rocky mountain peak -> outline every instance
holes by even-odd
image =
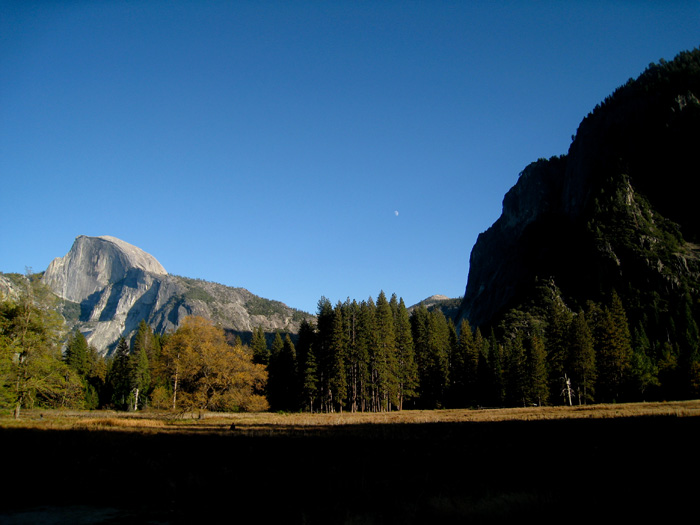
[[[694,174],[697,170],[697,146],[700,136],[700,49],[679,54],[674,61],[651,66],[637,79],[628,81],[583,119],[567,154],[529,164],[504,199],[502,216],[478,238],[471,252],[468,282],[458,319],[466,318],[474,326],[494,326],[507,311],[531,305],[541,282],[553,282],[567,303],[579,309],[589,301],[602,302],[614,289],[628,305],[628,316],[662,333],[665,320],[657,312],[669,316],[683,304],[685,293],[695,296],[700,285],[700,219],[697,210]],[[658,319],[656,328],[649,326],[649,319]]]
[[[155,332],[162,333],[174,331],[186,316],[196,315],[211,319],[232,334],[248,337],[255,327],[261,327],[270,333],[280,330],[295,334],[302,319],[314,317],[293,309],[279,302],[261,298],[242,288],[234,288],[215,283],[168,274],[161,264],[151,255],[139,248],[117,238],[109,236],[92,237],[80,235],[76,238],[69,252],[64,256],[53,260],[44,274],[43,281],[63,302],[61,309],[70,331],[78,328],[99,352],[107,354],[115,347],[119,338],[132,336],[144,320]],[[0,291],[10,287],[11,281],[0,277]]]
[[[135,270],[157,275],[167,275],[166,270],[154,257],[141,249],[117,238],[109,236],[92,237],[81,235],[76,238],[69,252],[63,257],[54,259],[49,266],[43,278],[48,287],[61,298],[78,303],[113,283],[123,280],[129,272]]]

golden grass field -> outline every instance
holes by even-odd
[[[232,423],[238,433],[287,433],[295,431],[331,429],[338,426],[355,425],[379,425],[480,422],[620,418],[651,416],[700,417],[700,400],[685,401],[574,406],[474,409],[411,410],[377,413],[270,413],[180,413],[155,411],[131,412],[101,411],[25,410],[21,418],[15,421],[10,414],[0,415],[0,428],[69,429],[87,430],[92,429],[152,432],[197,431],[230,431]]]

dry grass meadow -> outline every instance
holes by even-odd
[[[287,435],[297,433],[320,433],[346,426],[359,425],[368,430],[373,425],[399,425],[403,428],[407,425],[438,423],[462,423],[625,418],[657,416],[688,417],[700,417],[700,400],[655,403],[602,404],[598,405],[513,408],[424,410],[411,410],[377,413],[262,413],[182,413],[151,411],[137,412],[45,410],[25,410],[20,420],[14,420],[9,413],[0,415],[0,428],[21,428],[67,430],[115,430],[152,433],[157,432],[205,432],[230,431],[233,424],[237,434]]]

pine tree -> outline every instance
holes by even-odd
[[[330,357],[330,367],[328,371],[329,375],[329,386],[331,410],[337,410],[341,412],[346,403],[347,393],[346,356],[347,358],[349,339],[349,330],[343,310],[343,304],[338,302],[334,309],[333,316]]]
[[[280,348],[272,353],[270,359],[270,363],[268,367],[268,399],[272,408],[276,410],[295,410],[298,408],[299,398],[298,385],[299,385],[296,350],[289,334],[286,334],[284,339]],[[279,343],[276,335],[273,347],[277,347]]]
[[[480,352],[475,343],[471,327],[467,319],[463,319],[460,325],[458,344],[458,349],[453,364],[452,384],[455,388],[457,395],[457,406],[472,406],[476,404],[478,385],[478,372]]]
[[[632,353],[630,363],[630,379],[631,383],[629,387],[630,392],[637,400],[644,400],[648,394],[659,386],[658,373],[658,368],[651,358],[652,349],[651,344],[643,327],[640,325],[634,330],[632,338]]]
[[[107,368],[105,360],[93,345],[88,346],[88,372],[85,387],[85,407],[90,410],[99,408],[104,403],[109,401],[103,399],[103,395],[105,387]]]
[[[498,342],[493,328],[487,341],[482,336],[479,326],[474,333],[474,346],[479,352],[477,401],[480,405],[497,406],[502,406],[505,402],[505,375],[504,371],[505,351],[503,345]]]
[[[289,389],[287,384],[289,373],[285,368],[284,357],[283,358],[284,341],[279,331],[276,331],[270,350],[269,363],[267,366],[268,375],[267,388],[267,397],[273,410],[281,410],[286,409],[285,392]],[[255,353],[253,354],[254,358],[255,363]],[[263,363],[256,363],[261,365]]]
[[[681,384],[678,362],[678,351],[677,347],[667,340],[662,346],[657,364],[658,368],[658,376],[660,384],[660,395],[662,399],[678,399],[681,395],[680,382]]]
[[[268,348],[265,334],[263,328],[260,326],[253,329],[251,345],[254,363],[267,366],[269,364],[270,356],[270,351]]]
[[[402,298],[401,297],[395,316],[395,341],[397,365],[398,393],[398,409],[402,410],[406,401],[415,398],[417,394],[418,380],[418,371],[415,359],[415,354],[411,330],[410,319],[408,311]]]
[[[314,344],[314,354],[317,362],[318,384],[318,393],[320,404],[320,409],[329,412],[332,410],[332,399],[330,382],[330,378],[332,374],[333,362],[332,341],[333,331],[334,311],[330,302],[326,297],[322,297],[318,302],[317,313],[317,332]]]
[[[81,378],[62,358],[59,344],[63,335],[63,320],[54,308],[54,297],[37,276],[28,270],[19,298],[15,301],[5,300],[0,301],[0,402],[12,410],[15,418],[20,418],[22,409],[28,406],[43,406],[53,408],[82,407],[84,395]]]
[[[548,404],[550,393],[548,381],[548,374],[546,362],[546,354],[543,340],[541,336],[535,333],[530,337],[526,355],[527,369],[527,399],[529,403],[541,406]]]
[[[505,347],[505,379],[506,401],[509,406],[523,406],[526,404],[527,376],[525,361],[525,351],[523,342],[522,333],[518,332],[513,340],[508,340]]]
[[[299,327],[296,348],[298,375],[298,381],[297,390],[300,396],[299,401],[301,408],[305,408],[308,398],[305,393],[307,362],[313,346],[316,335],[314,326],[305,319],[303,319]],[[316,365],[314,361],[314,369]]]
[[[613,292],[611,303],[603,312],[597,344],[596,361],[598,373],[598,383],[597,392],[601,395],[601,399],[605,401],[614,401],[619,400],[625,395],[624,386],[628,383],[632,351],[631,339],[626,314],[619,296]]]
[[[422,302],[418,307],[414,308],[410,316],[411,329],[414,345],[415,357],[419,378],[419,395],[418,400],[419,406],[424,407],[428,405],[426,392],[429,390],[427,370],[430,362],[428,343],[428,310]]]
[[[145,345],[140,344],[129,356],[128,368],[130,392],[130,408],[135,411],[140,407],[146,404],[146,400],[151,386],[150,365],[147,352]]]
[[[125,339],[121,337],[113,354],[107,377],[112,393],[111,400],[115,407],[119,409],[126,409],[128,406],[128,400],[131,389],[130,387],[129,360],[129,348]]]
[[[367,301],[362,301],[359,306],[356,342],[352,349],[351,366],[351,389],[353,398],[352,402],[353,410],[358,410],[364,412],[370,409],[369,403],[372,398],[371,391],[370,364],[370,354],[375,345],[376,335],[376,308],[371,298]]]
[[[83,379],[87,376],[89,370],[88,355],[88,343],[83,334],[77,329],[71,336],[68,341],[64,357],[66,364],[71,368]]]
[[[566,367],[566,363],[569,350],[569,334],[572,317],[570,313],[558,294],[551,302],[547,311],[547,326],[545,334],[546,340],[547,364],[549,372],[549,380],[550,390],[557,394],[563,390],[565,385],[565,376],[568,378]]]
[[[427,331],[428,338],[425,377],[425,381],[421,377],[421,384],[426,386],[423,391],[424,399],[431,408],[440,408],[444,406],[446,394],[449,383],[449,367],[450,333],[447,321],[441,310],[437,309],[430,312],[428,316]]]
[[[593,337],[582,309],[571,321],[569,332],[569,351],[565,367],[579,405],[594,401],[596,375],[595,354]]]
[[[316,360],[314,355],[313,348],[310,347],[306,355],[304,367],[302,391],[302,395],[305,403],[311,413],[314,413],[314,403],[317,397],[318,391],[318,382]]]
[[[381,291],[376,301],[376,313],[377,343],[372,364],[373,381],[375,385],[376,398],[374,404],[377,411],[390,411],[392,405],[398,406],[398,379],[395,342],[396,342],[392,309],[383,291]]]

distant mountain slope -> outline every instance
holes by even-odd
[[[141,320],[145,320],[157,332],[173,331],[186,315],[199,315],[212,320],[228,330],[241,333],[251,332],[254,327],[261,326],[267,331],[279,330],[296,332],[302,319],[313,316],[288,307],[282,303],[261,298],[244,289],[169,274],[153,256],[130,244],[113,237],[95,237],[79,236],[66,256],[54,260],[43,275],[43,281],[62,301],[62,311],[70,326],[79,328],[99,351],[107,353],[122,335],[127,337],[136,330]]]
[[[689,301],[695,309],[700,288],[700,216],[696,208],[696,182],[700,174],[700,50],[681,53],[675,60],[650,66],[641,76],[618,89],[582,121],[567,155],[538,161],[525,168],[515,186],[504,196],[502,216],[479,237],[471,252],[467,289],[458,315],[477,326],[493,324],[509,309],[526,303],[532,296],[539,279],[553,282],[570,308],[582,307],[587,300],[601,301],[614,289],[622,296],[634,322],[642,322],[661,337]]]
[[[420,306],[425,306],[430,311],[437,309],[441,310],[445,317],[454,320],[458,312],[462,299],[460,298],[448,298],[447,296],[436,294],[408,308],[409,313]]]

